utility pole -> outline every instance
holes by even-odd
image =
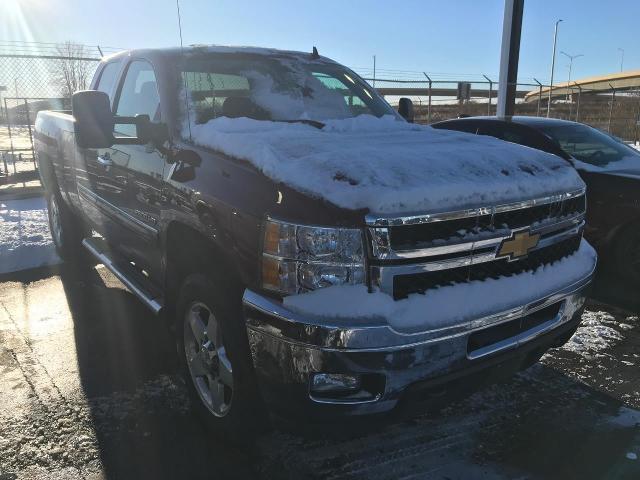
[[[514,112],[519,56],[520,43],[524,4],[524,0],[505,0],[501,54],[497,104],[496,113],[498,117],[512,116]]]
[[[559,23],[564,20],[560,19],[555,22],[554,38],[552,56],[551,72],[550,79],[550,83],[548,96],[547,115],[547,119],[550,115],[551,99],[552,97],[553,81],[555,64],[556,50],[558,30]]]
[[[625,52],[623,48],[618,48],[618,52],[619,50],[621,53],[621,58],[620,69],[621,73],[623,71],[624,55]]]
[[[583,54],[574,55],[570,55],[563,51],[559,52],[566,56],[570,60],[568,76],[567,87],[567,100],[569,100],[569,87],[571,80],[572,64],[574,59],[584,56]]]

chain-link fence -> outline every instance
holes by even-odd
[[[33,149],[33,127],[38,111],[45,109],[61,110],[70,109],[69,101],[73,91],[88,88],[99,59],[104,55],[118,50],[69,43],[61,44],[13,42],[0,42],[0,188],[10,182],[37,182],[37,170]],[[608,132],[627,141],[638,141],[640,125],[640,89],[590,89],[578,86],[567,89],[554,88],[550,106],[546,86],[534,79],[535,83],[520,83],[516,85],[515,115],[546,116],[549,105],[549,116],[583,122]],[[410,97],[414,102],[417,123],[427,124],[461,116],[496,115],[498,83],[486,76],[458,75],[453,80],[444,74],[432,75],[420,72],[390,72],[404,78],[366,78],[392,105],[396,105],[401,97]],[[214,106],[203,105],[198,113],[206,116]]]
[[[426,124],[463,116],[495,115],[496,111],[498,83],[487,78],[483,81],[478,80],[462,82],[430,79],[425,75],[425,80],[381,79],[366,78],[368,82],[373,85],[395,107],[401,97],[410,97],[414,103],[416,122]],[[579,87],[572,87],[568,89],[553,89],[549,111],[550,117],[576,121],[588,124],[627,141],[635,142],[640,140],[640,89],[636,88],[602,90]],[[538,83],[517,83],[516,91],[515,115],[546,116],[549,103],[548,90],[545,85]]]
[[[69,43],[59,44],[28,42],[6,42],[0,42],[0,188],[17,183],[23,185],[31,183],[37,184],[37,167],[35,162],[33,144],[33,126],[38,112],[43,109],[60,110],[68,109],[70,96],[74,91],[88,88],[95,69],[100,59],[105,52],[97,47]],[[108,53],[114,49],[107,49]]]

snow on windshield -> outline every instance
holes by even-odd
[[[640,155],[629,155],[602,165],[596,165],[575,159],[573,161],[575,167],[582,170],[593,172],[617,171],[640,170]]]
[[[251,86],[250,97],[253,102],[269,112],[273,120],[294,120],[298,119],[313,120],[325,120],[335,118],[345,118],[353,116],[342,94],[336,89],[329,88],[313,75],[308,75],[301,71],[296,69],[291,74],[294,79],[295,85],[301,87],[290,89],[286,91],[279,91],[277,83],[271,75],[255,71],[245,71],[241,72],[249,79]]]
[[[299,191],[349,209],[367,209],[374,213],[416,213],[446,211],[512,202],[575,190],[584,186],[574,169],[566,162],[550,154],[484,136],[435,129],[398,120],[395,116],[375,117],[368,114],[353,118],[330,120],[320,129],[307,125],[222,117],[191,127],[192,142],[250,162],[273,181],[282,182]],[[188,138],[189,131],[185,129],[184,134]]]
[[[371,87],[349,70],[331,61],[306,59],[299,56],[270,57],[263,55],[246,57],[218,56],[214,58],[205,55],[188,59],[183,67],[182,74],[191,109],[195,114],[195,123],[201,124],[220,117],[237,118],[243,117],[261,120],[284,121],[307,120],[322,121],[353,117],[363,114],[376,116],[395,115],[393,110]]]

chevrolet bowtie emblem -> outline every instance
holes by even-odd
[[[503,241],[498,251],[497,257],[509,256],[509,260],[515,260],[527,255],[530,250],[537,246],[540,236],[539,234],[532,234],[528,231],[514,232],[512,237]]]

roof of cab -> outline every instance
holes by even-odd
[[[196,45],[182,47],[150,48],[126,50],[107,56],[103,57],[102,61],[108,61],[117,58],[136,56],[173,56],[185,54],[200,53],[234,54],[247,55],[281,56],[295,57],[307,60],[320,60],[332,62],[334,61],[324,56],[313,57],[313,52],[306,52],[259,47],[247,46]]]

